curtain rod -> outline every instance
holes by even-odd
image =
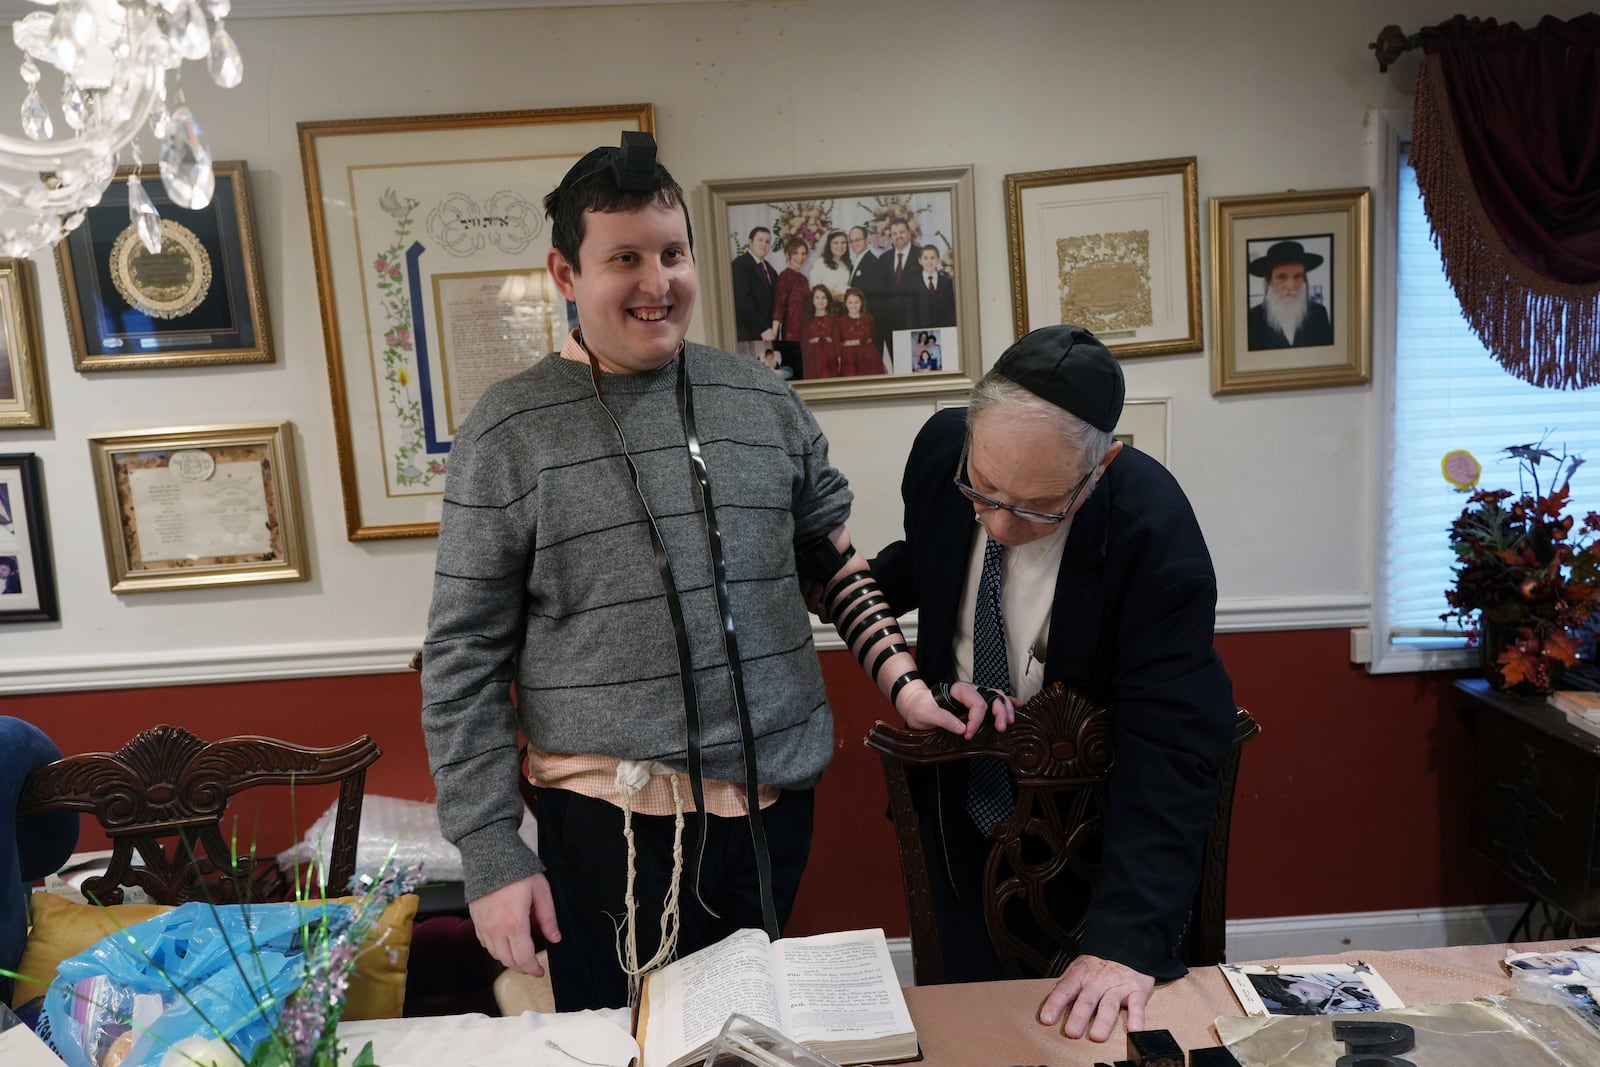
[[[1421,34],[1408,35],[1397,25],[1390,24],[1380,30],[1376,40],[1367,46],[1375,52],[1380,73],[1384,73],[1401,55],[1410,50],[1421,46]]]

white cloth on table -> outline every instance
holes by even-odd
[[[510,1067],[572,1067],[584,1063],[624,1067],[638,1055],[638,1047],[629,1032],[629,1012],[625,1008],[552,1014],[529,1013],[500,1019],[481,1014],[342,1022],[337,1033],[352,1058],[368,1040],[372,1042],[375,1062],[383,1067]]]

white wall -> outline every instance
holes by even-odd
[[[663,158],[700,206],[702,182],[722,178],[974,163],[983,364],[991,364],[1012,337],[1002,181],[1009,172],[1197,155],[1207,341],[1210,331],[1208,197],[1374,184],[1373,110],[1407,106],[1416,60],[1380,76],[1367,45],[1386,22],[1403,17],[1407,31],[1454,14],[1455,0],[1254,3],[1127,0],[1117,3],[1040,0],[795,0],[787,2],[229,21],[246,61],[245,84],[225,93],[193,74],[184,88],[217,158],[249,162],[278,356],[271,366],[84,374],[73,371],[53,258],[37,259],[53,430],[0,431],[0,452],[38,452],[44,464],[62,622],[0,627],[0,692],[228,677],[400,668],[424,631],[434,540],[347,542],[296,125],[297,121],[651,101]],[[1374,399],[1367,387],[1212,398],[1206,352],[1126,362],[1129,397],[1171,397],[1170,465],[1193,499],[1217,565],[1225,628],[1356,624],[1363,620],[1370,582]],[[94,432],[281,418],[295,423],[312,575],[310,582],[117,596],[110,594],[85,435]],[[858,493],[855,539],[872,550],[897,533],[899,467],[932,400],[819,404],[818,415]],[[1580,4],[1499,0],[1495,16],[1531,22],[1544,12],[1578,14]],[[21,83],[6,79],[4,114],[15,114]],[[690,336],[705,339],[703,313]]]

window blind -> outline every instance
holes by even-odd
[[[1600,389],[1566,391],[1539,389],[1504,372],[1470,330],[1444,274],[1441,257],[1432,240],[1408,154],[1401,153],[1397,201],[1396,362],[1393,378],[1394,441],[1384,525],[1388,536],[1387,629],[1392,643],[1460,634],[1438,618],[1447,608],[1443,591],[1452,583],[1454,558],[1448,544],[1448,528],[1467,502],[1468,494],[1456,491],[1443,477],[1441,462],[1448,452],[1462,448],[1472,453],[1485,468],[1478,487],[1519,490],[1520,466],[1502,450],[1510,446],[1543,440],[1552,451],[1581,454],[1590,462],[1573,477],[1571,515],[1600,509]],[[1537,468],[1541,484],[1547,488],[1557,472],[1547,459]]]

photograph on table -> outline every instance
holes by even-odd
[[[1010,174],[1004,178],[1014,328],[1017,336],[1048,325],[1071,324],[1089,328],[1117,358],[1192,352],[1202,348],[1195,157]]]
[[[623,131],[654,132],[653,110],[648,103],[523,111],[309,122],[298,125],[311,219],[313,257],[321,308],[348,538],[355,540],[436,535],[452,438],[485,390],[559,349],[577,318],[546,270],[551,241],[541,202],[576,162],[595,147],[619,145]]]
[[[1213,296],[1212,392],[1216,395],[1359,384],[1370,380],[1370,330],[1368,189],[1352,189],[1210,199]]]
[[[272,422],[94,434],[89,439],[112,592],[118,593],[301,580],[307,578],[290,423]]]
[[[1224,964],[1218,965],[1246,1013],[1253,1016],[1322,1015],[1361,1013],[1404,1007],[1403,1003],[1388,984],[1372,967],[1359,961],[1349,964],[1327,963],[1289,963],[1272,965]]]
[[[971,166],[926,170],[846,173],[706,182],[710,234],[697,249],[703,293],[707,294],[713,344],[771,363],[768,351],[776,355],[781,372],[808,402],[836,398],[966,392],[978,378],[978,326]]]
[[[47,428],[50,424],[32,262],[25,259],[0,259],[0,428]]]
[[[59,618],[46,515],[40,461],[36,454],[0,454],[0,623],[53,621]]]
[[[82,372],[149,369],[178,366],[272,362],[274,357],[262,269],[253,218],[247,164],[235,161],[214,163],[215,191],[210,204],[200,209],[181,208],[167,197],[156,166],[122,167],[98,203],[88,209],[83,222],[55,247],[74,365]],[[160,215],[147,232],[140,232],[146,221],[130,222],[130,180],[137,175],[140,190]],[[155,250],[146,244],[160,233]]]

